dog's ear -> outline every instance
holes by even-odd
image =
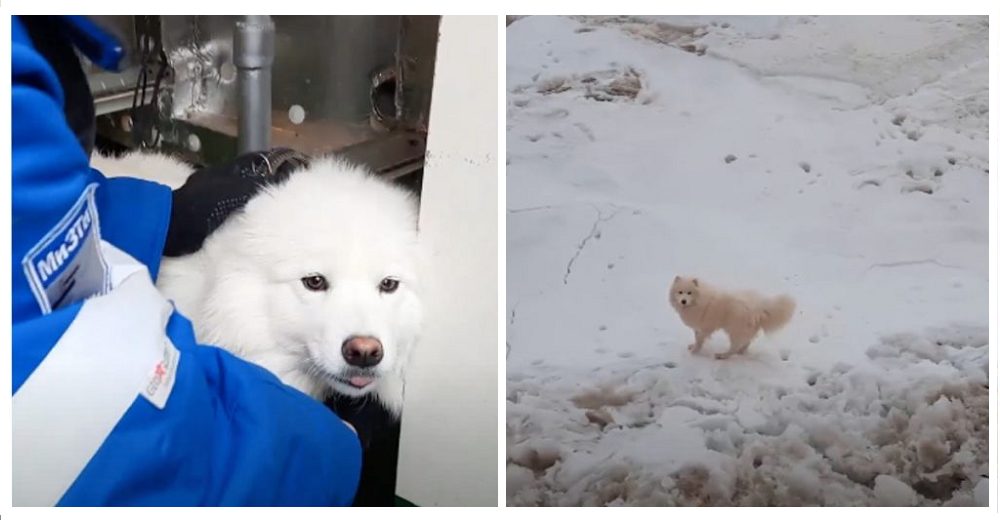
[[[679,276],[675,276],[674,283],[678,283],[680,280],[680,276],[678,275]]]
[[[697,278],[693,278],[692,281],[693,285],[696,287],[698,287],[698,280]]]

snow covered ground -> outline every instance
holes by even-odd
[[[988,494],[988,71],[986,19],[793,17],[574,18],[526,17],[507,27],[507,340],[507,491],[508,505],[985,505]],[[686,351],[694,337],[668,305],[666,289],[676,274],[697,276],[723,287],[793,295],[799,308],[786,330],[753,343],[747,355],[717,362],[711,355],[728,347],[724,333],[713,337],[699,356]]]

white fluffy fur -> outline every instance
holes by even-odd
[[[719,330],[724,330],[730,338],[730,350],[716,355],[717,359],[725,359],[735,354],[745,353],[751,342],[761,330],[769,333],[781,328],[790,320],[795,309],[795,302],[790,296],[765,297],[751,291],[728,292],[708,285],[698,279],[677,276],[673,281],[670,291],[670,302],[685,325],[689,326],[695,332],[695,343],[689,346],[690,352],[698,352],[711,334]]]
[[[130,152],[118,157],[103,156],[95,152],[91,158],[91,167],[110,177],[131,176],[155,181],[167,185],[172,189],[176,189],[182,186],[192,171],[191,167],[168,156],[161,154]]]
[[[199,342],[218,345],[270,370],[286,383],[320,399],[332,391],[357,397],[373,392],[388,409],[398,414],[402,404],[403,381],[409,355],[418,340],[423,318],[418,277],[417,204],[411,195],[355,166],[332,159],[322,159],[252,199],[243,212],[233,216],[207,239],[201,251],[184,257],[163,259],[157,285],[194,324]],[[127,175],[170,182],[191,172],[189,167],[162,156],[131,154],[123,160],[100,158],[93,165],[107,175]],[[341,355],[342,342],[354,335],[376,337],[383,343],[384,357],[375,368],[375,382],[360,390],[345,382],[353,374]],[[307,291],[300,279],[317,273],[329,280],[328,291]],[[399,289],[392,293],[381,293],[377,287],[385,276],[400,279]]]

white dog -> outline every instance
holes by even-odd
[[[418,273],[417,203],[412,195],[356,166],[328,158],[317,160],[282,183],[265,189],[209,236],[201,250],[188,256],[163,259],[157,285],[194,324],[199,342],[220,346],[269,370],[286,383],[321,400],[332,392],[349,396],[376,395],[386,408],[398,416],[402,403],[404,374],[410,352],[417,342],[423,320]],[[92,157],[92,166],[108,176],[130,176],[162,181],[176,189],[192,168],[160,155],[129,154],[121,158]]]
[[[693,329],[696,342],[688,347],[691,352],[698,352],[711,334],[720,329],[726,332],[730,340],[729,351],[715,355],[717,359],[725,359],[735,354],[745,353],[750,343],[761,330],[769,333],[781,328],[792,318],[796,305],[790,296],[765,297],[750,291],[736,293],[723,291],[701,282],[696,278],[686,278],[678,276],[673,281],[670,291],[670,302],[679,315],[684,324]]]

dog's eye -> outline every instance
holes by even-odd
[[[328,282],[324,276],[318,274],[314,275],[310,275],[302,278],[301,280],[305,288],[311,291],[324,291],[328,289]]]
[[[387,277],[380,282],[379,287],[380,292],[385,293],[391,293],[395,292],[398,288],[399,284],[399,280],[392,278]]]

